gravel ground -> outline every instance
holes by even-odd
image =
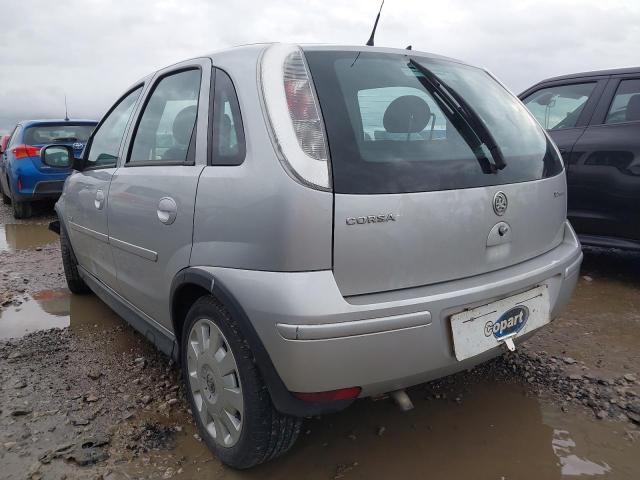
[[[128,326],[113,316],[106,324],[98,321],[98,303],[88,309],[81,324],[69,328],[39,331],[14,340],[0,341],[0,456],[4,478],[170,478],[177,475],[186,478],[205,470],[213,477],[231,475],[203,447],[193,425],[183,393],[179,369]],[[490,379],[501,385],[514,385],[543,402],[558,406],[564,413],[621,428],[632,442],[640,433],[640,313],[640,257],[593,250],[587,253],[577,294],[565,314],[517,351],[467,372],[411,389],[412,396],[461,405]],[[3,310],[16,309],[43,290],[65,289],[58,243],[0,252],[0,323]],[[363,459],[338,462],[342,454],[335,453],[329,477],[338,478],[356,474]],[[334,420],[309,419],[308,438],[314,438],[311,429],[325,430]],[[335,418],[338,423],[367,411],[370,407],[355,407]],[[366,425],[380,438],[390,427],[372,421]],[[28,223],[48,223],[52,217],[46,211]],[[13,223],[5,206],[0,206],[0,221]],[[283,478],[267,465],[264,477]],[[303,438],[300,456],[311,448]],[[89,295],[87,302],[99,302]],[[296,454],[289,461],[296,465]]]

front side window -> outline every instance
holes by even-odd
[[[129,162],[159,162],[186,163],[187,155],[196,123],[201,74],[199,69],[184,71],[164,77],[156,86],[149,98],[141,117],[135,134]]]
[[[539,90],[525,98],[523,102],[544,128],[550,130],[575,127],[580,116],[595,87],[596,83],[593,82],[589,83],[583,83],[550,87]]]
[[[127,94],[124,98],[120,100],[107,116],[97,130],[92,139],[90,149],[87,158],[87,168],[112,168],[116,166],[120,147],[124,136],[126,126],[131,116],[137,100],[142,90],[142,86]]]
[[[213,130],[213,155],[212,164],[217,165],[240,165],[244,159],[245,153],[245,143],[243,126],[237,96],[231,80],[223,70],[217,70],[215,78]]]
[[[640,121],[640,79],[622,80],[619,85],[606,118],[605,123],[610,124],[634,121]]]
[[[561,161],[543,131],[530,114],[515,97],[483,70],[451,61],[406,55],[340,51],[310,51],[305,53],[323,114],[330,152],[334,191],[338,193],[361,194],[405,193],[470,188],[535,180],[555,175],[562,171]],[[449,107],[445,116],[442,109],[448,106],[433,89],[425,74],[414,62],[438,78],[459,95],[479,118],[498,146],[507,166],[489,174],[483,159],[492,158],[485,141],[480,147],[472,141],[468,131]],[[486,132],[476,129],[484,139]]]

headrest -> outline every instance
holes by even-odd
[[[383,124],[386,131],[390,133],[417,133],[423,131],[430,121],[431,113],[429,106],[423,98],[415,95],[406,95],[397,98],[391,102],[384,113]]]
[[[172,130],[173,136],[177,143],[181,145],[186,145],[189,143],[195,122],[197,111],[196,105],[191,105],[193,106],[186,107],[179,112],[174,120]]]
[[[635,94],[630,97],[626,110],[625,117],[627,121],[633,121],[640,120],[640,94]]]

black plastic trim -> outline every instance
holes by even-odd
[[[60,235],[61,223],[59,220],[55,220],[55,221],[50,222],[48,226],[48,230],[52,231],[57,234]]]
[[[194,284],[205,289],[218,299],[238,322],[243,335],[247,340],[255,358],[257,365],[270,393],[272,401],[276,409],[284,414],[300,417],[304,417],[332,413],[345,409],[353,403],[355,399],[326,402],[309,402],[298,399],[288,390],[277,372],[269,355],[244,310],[232,294],[219,279],[215,278],[212,273],[195,267],[188,267],[177,274],[172,283],[171,290],[171,304],[173,305],[174,295],[180,287],[186,284]]]
[[[116,313],[158,348],[162,352],[175,360],[178,350],[175,339],[173,339],[151,322],[140,315],[133,310],[116,294],[109,288],[84,269],[82,266],[78,265],[78,270],[82,278],[94,293]]]

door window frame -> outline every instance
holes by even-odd
[[[611,76],[601,97],[601,99],[591,120],[589,126],[613,127],[619,125],[627,125],[640,123],[640,120],[635,120],[613,123],[605,123],[607,116],[615,98],[615,96],[621,83],[626,80],[640,80],[640,74],[636,73],[637,74],[629,74],[625,75]]]
[[[128,168],[150,166],[192,166],[196,164],[195,153],[197,142],[197,134],[204,84],[204,70],[200,64],[182,66],[178,68],[157,74],[146,94],[140,109],[136,113],[135,125],[128,140],[127,151],[126,158],[123,167]],[[130,162],[136,135],[142,118],[149,102],[158,86],[166,78],[186,71],[197,70],[200,72],[200,84],[198,94],[197,109],[197,113],[191,138],[189,144],[186,157],[184,161],[172,161],[156,160],[140,161]]]
[[[117,99],[101,119],[92,132],[86,144],[82,154],[83,170],[81,171],[89,171],[113,168],[117,168],[121,155],[122,148],[127,135],[127,131],[135,114],[137,105],[139,104],[140,100],[144,93],[145,87],[145,82],[141,82],[133,86]],[[93,142],[94,135],[99,131],[103,124],[115,109],[119,106],[121,102],[139,88],[141,90],[134,104],[132,112],[125,126],[118,150],[118,157],[115,165],[100,165],[88,166],[88,158]]]
[[[604,89],[607,82],[608,77],[596,76],[598,77],[584,77],[562,80],[552,81],[539,84],[520,94],[519,97],[523,103],[529,97],[544,89],[581,84],[592,83],[595,85],[585,105],[574,126],[554,129],[544,129],[548,132],[559,132],[579,128],[583,128],[589,125]]]

